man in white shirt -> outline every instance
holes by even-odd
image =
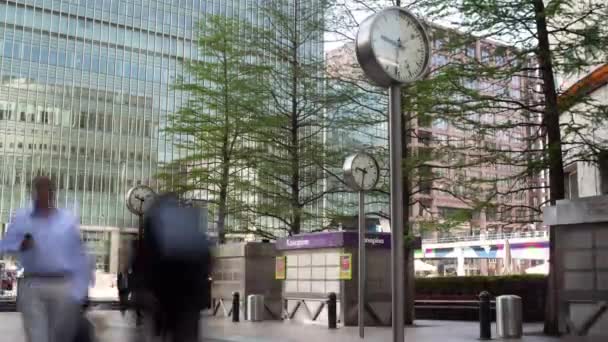
[[[16,255],[24,269],[24,277],[18,290],[19,296],[18,309],[22,312],[24,328],[28,342],[71,342],[75,335],[80,315],[81,306],[86,299],[91,278],[90,261],[85,252],[80,236],[78,219],[68,211],[56,208],[54,195],[55,189],[51,180],[47,177],[37,177],[32,181],[33,208],[19,210],[14,216],[4,239],[0,241],[0,253],[11,253]]]

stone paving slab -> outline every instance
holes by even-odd
[[[332,330],[320,325],[306,325],[298,323],[280,322],[246,322],[234,323],[227,319],[211,318],[203,321],[203,330],[206,337],[203,342],[350,342],[359,340],[358,331],[356,327],[343,328]],[[405,342],[469,342],[478,340],[479,326],[473,322],[431,321],[417,321],[416,326],[407,328]],[[134,342],[133,335],[137,331],[133,328],[132,319],[123,317],[117,312],[95,312],[96,317],[92,319],[102,325],[98,337],[98,342]],[[16,313],[0,313],[0,342],[25,342],[22,331],[20,314]],[[509,340],[525,342],[556,342],[560,341],[577,342],[605,342],[605,339],[585,339],[581,338],[565,339],[558,339],[541,336],[542,325],[538,324],[525,325],[524,337],[520,340]],[[370,342],[391,341],[391,329],[367,327],[365,341]]]

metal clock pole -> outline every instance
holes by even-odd
[[[366,260],[365,237],[366,230],[365,219],[365,199],[364,190],[359,190],[359,216],[358,220],[359,236],[358,248],[359,252],[358,283],[359,287],[358,292],[358,321],[360,338],[364,338],[365,322],[365,301],[366,279]]]
[[[361,23],[357,34],[356,51],[358,61],[365,73],[376,85],[388,88],[389,96],[390,199],[391,235],[392,308],[393,342],[404,342],[405,312],[404,241],[404,214],[402,156],[403,148],[407,148],[402,136],[401,85],[411,83],[424,77],[430,63],[431,55],[430,43],[423,24],[410,12],[400,7],[389,7],[371,16]],[[403,54],[399,52],[404,49],[413,53]],[[396,56],[391,60],[387,56]]]
[[[365,209],[365,192],[373,189],[377,184],[380,172],[377,161],[370,155],[365,153],[357,153],[346,158],[343,168],[346,183],[353,189],[357,191],[359,196],[358,225],[358,322],[360,338],[364,338],[365,322],[365,307],[366,275],[366,247],[365,238],[366,232]],[[360,179],[354,175],[359,173],[363,176]],[[366,177],[372,177],[367,179],[370,181],[366,184]]]
[[[140,205],[140,213],[136,216],[138,216],[138,247],[141,249],[143,246],[144,223],[143,216],[143,200],[141,200]]]
[[[401,195],[403,189],[402,154],[403,142],[401,128],[402,119],[401,106],[401,86],[397,84],[389,86],[389,113],[390,185],[390,206],[391,228],[391,242],[392,300],[392,318],[393,342],[400,342],[404,341],[404,293],[405,289],[404,282],[404,250],[403,203]]]

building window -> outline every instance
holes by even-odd
[[[475,58],[476,54],[476,46],[474,45],[468,45],[466,49],[466,56],[470,57],[471,58]]]
[[[578,181],[576,167],[573,171],[565,172],[564,186],[565,190],[565,197],[568,199],[575,199],[579,197]]]
[[[45,124],[48,124],[49,122],[49,116],[50,118],[49,112],[44,111],[42,112],[41,113],[41,122]]]
[[[487,50],[483,48],[482,47],[481,54],[481,61],[484,63],[489,63],[490,61],[490,52]]]
[[[433,121],[433,128],[445,130],[448,126],[447,121],[443,119],[436,119],[434,120]]]
[[[87,127],[87,113],[85,112],[81,112],[79,120],[79,127],[82,129],[86,129]]]
[[[26,120],[26,114],[25,112],[21,112],[20,115],[20,121],[21,121],[25,122]]]
[[[598,165],[600,177],[599,182],[600,180],[600,193],[603,194],[608,194],[608,150],[600,152],[598,159]]]

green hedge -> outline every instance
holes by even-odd
[[[546,297],[547,280],[547,276],[531,275],[519,275],[515,276],[482,277],[480,276],[470,277],[454,277],[416,278],[416,299],[476,299],[479,293],[483,291],[487,291],[494,297],[502,295],[516,295],[522,297],[524,316],[524,320],[529,321],[540,321],[544,319],[544,309]]]

